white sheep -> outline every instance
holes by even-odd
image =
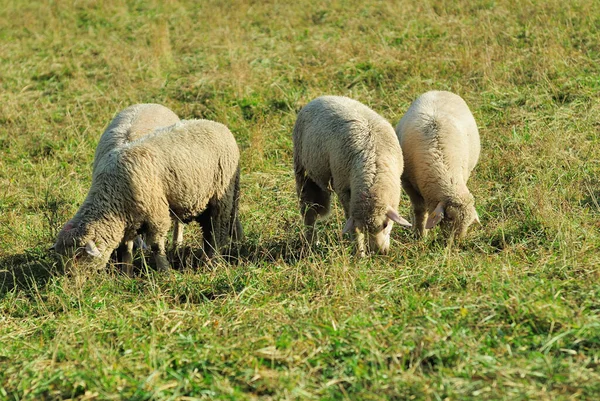
[[[366,233],[370,250],[385,253],[389,250],[390,234],[394,222],[407,227],[412,225],[398,214],[397,209],[400,199],[400,179],[403,168],[402,152],[392,126],[382,117],[362,103],[345,97],[323,96],[308,103],[299,113],[293,130],[294,164],[297,194],[300,200],[300,208],[307,230],[306,236],[309,241],[313,241],[314,227],[318,216],[329,214],[331,190],[335,191],[342,204],[347,220],[342,232],[354,232],[356,239],[358,252],[361,256],[365,254],[364,237]]]
[[[164,270],[170,266],[166,257],[165,240],[173,216],[184,222],[195,220],[200,223],[203,233],[204,251],[208,257],[212,257],[215,251],[232,237],[239,238],[243,235],[237,216],[239,192],[239,152],[235,139],[226,126],[212,121],[202,120],[180,121],[172,126],[158,130],[137,140],[116,148],[104,155],[96,167],[88,195],[76,214],[58,235],[54,249],[61,255],[73,256],[84,264],[105,266],[112,251],[123,241],[131,241],[139,234],[146,234],[146,239],[155,257],[157,269]]]
[[[135,104],[124,109],[116,115],[105,130],[100,139],[96,148],[93,165],[92,176],[104,155],[116,148],[138,139],[150,133],[159,128],[172,125],[180,121],[179,117],[175,113],[165,106],[158,104]],[[133,261],[133,249],[134,241],[128,241],[117,248],[118,259],[126,266],[128,272],[131,272],[131,265]],[[177,247],[181,245],[183,241],[183,226],[179,221],[175,220],[173,234],[173,246]]]
[[[465,101],[458,95],[444,91],[431,91],[422,95],[413,102],[396,127],[396,131],[403,152],[405,169],[402,178],[402,184],[412,203],[415,220],[415,231],[420,236],[426,235],[426,229],[430,229],[440,223],[444,231],[454,234],[457,239],[463,238],[472,222],[480,222],[474,204],[474,198],[467,187],[467,181],[478,160],[480,152],[480,141],[476,122]]]

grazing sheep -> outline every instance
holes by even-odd
[[[190,120],[157,130],[150,134],[109,151],[96,166],[89,193],[76,214],[58,234],[55,249],[59,254],[79,258],[83,264],[105,265],[112,251],[123,241],[131,241],[139,234],[144,234],[153,253],[159,270],[166,270],[169,266],[166,256],[165,239],[173,216],[185,223],[197,219],[203,230],[204,252],[211,258],[215,250],[232,236],[239,238],[243,235],[237,216],[237,209],[239,193],[239,151],[233,135],[224,125],[208,120]]]
[[[413,102],[396,127],[396,131],[403,152],[405,168],[402,178],[403,187],[411,199],[415,218],[415,230],[419,236],[425,235],[426,231],[441,222],[442,229],[448,233],[453,232],[457,240],[463,238],[471,224],[479,220],[474,204],[474,199],[466,185],[470,175],[478,160],[480,152],[480,141],[476,122],[467,105],[460,96],[447,91],[431,91],[422,95]]]
[[[402,153],[392,126],[387,121],[365,105],[346,97],[324,96],[311,101],[299,112],[293,133],[296,188],[300,201],[300,210],[304,217],[304,223],[307,227],[307,240],[312,241],[317,217],[327,215],[330,208],[331,187],[335,191],[343,206],[347,220],[342,233],[353,231],[356,236],[358,253],[362,256],[365,252],[364,235],[368,237],[370,250],[385,253],[389,250],[390,234],[394,222],[407,227],[412,225],[396,212],[401,194],[400,179],[403,167]]]
[[[156,129],[172,125],[180,121],[179,117],[167,107],[157,104],[136,104],[130,106],[118,113],[105,130],[100,139],[95,152],[92,174],[93,174],[104,155],[116,148],[140,138],[150,133]],[[131,272],[133,260],[133,249],[134,241],[128,241],[120,245],[117,251],[118,259],[125,265],[128,272]],[[173,245],[175,248],[181,245],[183,241],[183,225],[178,220],[174,220]],[[138,237],[139,243],[144,244],[140,237]]]

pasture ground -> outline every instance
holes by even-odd
[[[238,0],[227,1],[32,1],[4,0],[0,14],[0,400],[69,399],[90,400],[295,399],[302,400],[473,399],[600,399],[600,224],[600,8],[595,0],[557,1],[466,0],[289,2]],[[291,133],[297,110],[321,94],[346,95],[367,104],[395,125],[414,98],[430,89],[452,90],[468,101],[480,128],[483,152],[470,184],[482,222],[461,246],[446,247],[436,234],[417,242],[408,231],[394,229],[391,255],[354,260],[349,242],[340,238],[343,218],[337,202],[330,219],[319,226],[323,244],[308,251],[297,242],[301,227],[293,183]],[[232,260],[156,275],[149,271],[131,279],[113,270],[63,275],[49,247],[63,224],[74,214],[89,189],[92,157],[102,130],[120,109],[139,102],[162,103],[184,118],[208,118],[227,124],[235,135],[242,152],[241,218],[248,238]],[[187,229],[186,245],[194,250],[201,245],[198,228]],[[411,211],[405,195],[399,210],[407,217]]]

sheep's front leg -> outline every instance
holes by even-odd
[[[156,270],[162,272],[166,271],[170,269],[170,265],[166,256],[165,237],[161,238],[156,238],[151,244],[151,249],[153,253],[156,265]]]
[[[413,210],[415,222],[415,232],[419,238],[423,238],[427,235],[426,222],[428,215],[425,205],[424,200],[419,203],[413,203]]]
[[[405,191],[409,197],[412,205],[414,217],[414,227],[415,233],[419,238],[426,237],[427,231],[425,227],[427,218],[427,211],[424,199],[418,191],[410,184],[403,179],[402,185]]]
[[[181,221],[180,222],[176,216],[174,221],[173,228],[173,250],[176,250],[182,247],[183,243],[183,229],[184,225]]]
[[[170,226],[171,222],[169,214],[166,212],[166,219],[164,215],[163,217],[155,220],[149,224],[147,240],[154,256],[156,264],[156,269],[159,271],[165,271],[169,269],[170,265],[166,256],[166,239]]]
[[[117,249],[117,256],[118,262],[120,262],[124,269],[126,274],[129,276],[133,276],[133,252],[134,240],[124,240]]]
[[[365,236],[363,232],[356,227],[354,227],[350,232],[356,243],[356,252],[358,257],[362,257],[366,256],[365,243]],[[347,190],[337,190],[336,192],[344,210],[346,221],[346,226],[350,221],[350,207],[352,194],[350,190],[346,189]]]
[[[122,256],[122,264],[123,262],[125,269],[125,273],[130,277],[134,276],[133,275],[133,248],[134,242],[133,240],[129,240],[125,242],[125,250]]]
[[[356,245],[357,257],[362,258],[366,256],[365,243],[365,236],[363,232],[357,228],[355,228],[354,235],[356,241]]]
[[[336,190],[336,192],[341,203],[343,208],[346,220],[350,219],[350,210],[351,196],[351,192],[348,188],[347,190]]]

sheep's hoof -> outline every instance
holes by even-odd
[[[156,267],[157,271],[161,272],[165,272],[169,270],[170,269],[170,265],[165,255],[156,255],[155,259],[156,261]]]
[[[414,230],[414,234],[415,238],[419,240],[426,239],[429,230],[422,228],[424,229],[416,229]]]

